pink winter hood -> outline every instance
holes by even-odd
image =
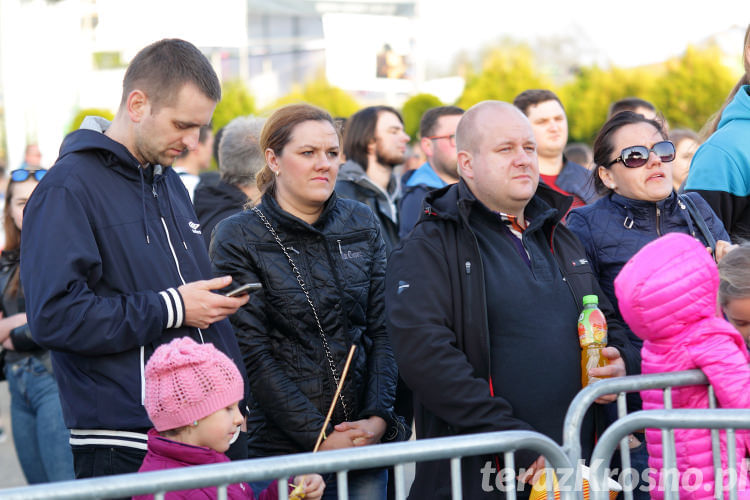
[[[614,281],[615,290],[622,316],[636,335],[645,340],[656,340],[679,336],[692,325],[704,319],[716,316],[716,306],[719,278],[717,266],[704,246],[693,237],[680,233],[669,233],[645,246],[628,261]]]

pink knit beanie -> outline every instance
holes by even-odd
[[[145,407],[149,417],[157,431],[164,431],[184,426],[203,418],[242,399],[244,389],[243,380],[235,363],[210,343],[199,344],[188,337],[174,339],[169,343],[157,348],[145,366]]]

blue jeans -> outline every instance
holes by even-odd
[[[30,356],[5,366],[5,374],[8,381],[11,398],[11,413],[12,431],[17,455],[28,484],[33,484],[74,479],[73,460],[69,442],[69,431],[64,424],[58,388],[54,377],[35,356]]]
[[[387,495],[388,469],[369,469],[367,470],[361,470],[351,471],[347,474],[348,486],[348,499],[353,500],[385,500]],[[322,500],[338,500],[338,495],[337,478],[336,474],[327,474],[323,475],[326,485]]]
[[[348,485],[348,499],[353,500],[385,500],[388,477],[388,473],[387,469],[371,469],[367,470],[350,471],[347,475]],[[322,475],[326,485],[322,500],[337,500],[338,496],[337,477],[335,473]],[[250,483],[251,488],[257,498],[263,490],[270,485],[273,481],[259,481]]]

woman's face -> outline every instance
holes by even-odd
[[[305,121],[295,126],[292,131],[291,138],[278,156],[270,148],[266,152],[266,159],[269,166],[277,174],[276,183],[276,197],[281,207],[297,216],[300,209],[308,214],[310,209],[320,209],[333,192],[339,166],[339,138],[333,126],[328,121]]]
[[[627,198],[654,202],[659,201],[669,196],[673,188],[671,163],[663,163],[655,153],[650,152],[647,163],[641,167],[629,168],[619,161],[606,168],[602,166],[598,166],[598,174],[605,185],[619,194]],[[612,161],[619,156],[624,148],[640,145],[651,149],[655,143],[665,140],[656,128],[646,122],[626,125],[614,132],[613,139],[614,150],[608,161]]]
[[[693,156],[699,144],[691,138],[685,138],[675,145],[676,151],[675,159],[672,163],[673,179],[673,185],[675,189],[678,189],[687,177],[692,159]]]
[[[13,186],[13,193],[9,204],[9,208],[11,217],[19,231],[22,229],[23,211],[26,204],[33,191],[36,187],[38,183],[33,177],[29,177],[26,181],[14,183]]]

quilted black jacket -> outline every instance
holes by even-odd
[[[246,210],[218,223],[210,251],[214,274],[231,275],[236,283],[262,282],[263,289],[251,293],[250,301],[230,318],[237,336],[247,372],[252,396],[248,416],[249,456],[264,456],[309,451],[313,448],[336,389],[313,313],[285,255],[269,231],[253,211]],[[282,210],[272,196],[266,195],[258,207],[273,226],[301,274],[316,309],[340,375],[350,346],[358,345],[343,390],[345,403],[350,413],[349,421],[376,415],[385,419],[388,425],[383,441],[392,440],[405,429],[393,411],[397,370],[386,331],[384,310],[385,248],[378,224],[371,210],[359,202],[337,198],[333,193],[318,221],[310,225]],[[327,430],[332,433],[334,425],[347,419],[339,401]]]

